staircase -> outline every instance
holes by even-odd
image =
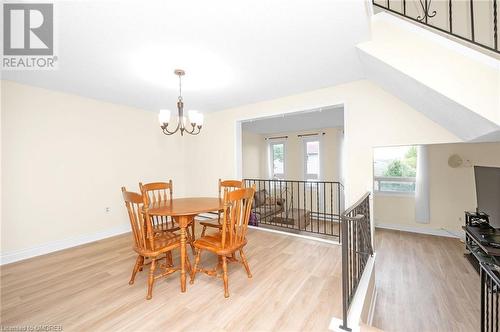
[[[396,96],[438,124],[447,129],[465,142],[483,142],[500,140],[500,61],[435,33],[418,25],[388,13],[382,12],[372,16],[372,40],[357,45],[358,53],[366,77],[375,82],[390,93]]]

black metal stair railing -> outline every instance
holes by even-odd
[[[252,225],[296,233],[306,233],[317,235],[335,240],[340,240],[340,218],[344,208],[344,191],[343,186],[340,182],[324,181],[311,181],[272,179],[244,179],[246,187],[255,185],[256,189],[250,223]]]
[[[480,266],[481,292],[481,332],[492,331],[499,331],[499,308],[500,286],[500,272],[492,265],[482,262]]]
[[[441,32],[455,37],[494,52],[500,53],[499,45],[498,26],[499,12],[498,3],[500,0],[443,0],[439,1],[425,0],[371,0],[374,6],[416,22],[433,28]]]
[[[348,325],[348,312],[356,292],[369,258],[373,255],[372,239],[371,234],[370,203],[369,200],[371,194],[367,192],[353,205],[345,211],[341,218],[342,266],[342,301],[343,313],[341,329],[351,331]]]

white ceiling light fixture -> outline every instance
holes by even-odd
[[[185,75],[185,71],[181,69],[176,69],[173,73],[179,77],[179,94],[177,104],[178,114],[177,125],[175,129],[171,132],[168,128],[171,118],[171,111],[164,109],[160,110],[159,116],[159,120],[162,130],[165,135],[172,135],[179,131],[182,137],[185,132],[191,135],[195,135],[199,134],[203,125],[203,114],[192,110],[188,111],[188,115],[187,119],[184,115],[184,105],[182,95],[182,89],[181,78]],[[191,128],[188,128],[190,124]]]

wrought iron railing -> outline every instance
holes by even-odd
[[[480,266],[481,292],[481,332],[490,331],[499,331],[499,308],[500,286],[500,274],[496,267],[489,264],[482,262]]]
[[[408,19],[433,28],[441,32],[471,43],[500,54],[499,45],[498,27],[499,15],[498,0],[438,0],[434,1],[430,0],[372,0],[373,5],[395,14],[402,16]]]
[[[345,211],[341,218],[342,264],[342,292],[343,320],[342,325],[339,327],[350,332],[347,321],[348,316],[348,312],[368,260],[373,254],[371,231],[369,192],[367,192],[353,205]]]
[[[256,189],[250,224],[298,233],[303,232],[317,234],[340,240],[340,218],[344,208],[344,191],[343,186],[340,182],[320,181],[307,181],[272,179],[245,179],[245,186],[255,185]]]

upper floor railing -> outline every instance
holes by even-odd
[[[438,30],[444,33],[479,46],[493,52],[500,53],[499,44],[498,24],[499,18],[498,8],[500,0],[388,0],[371,0],[374,6],[404,17],[411,20]]]
[[[343,321],[340,328],[344,330],[350,331],[347,320],[348,316],[348,312],[369,258],[373,253],[371,232],[370,205],[369,201],[370,193],[367,192],[353,205],[345,211],[341,218],[342,261],[342,293]]]
[[[246,187],[255,185],[256,191],[252,208],[251,224],[296,233],[308,233],[334,240],[340,240],[340,218],[344,208],[344,188],[340,182],[324,181],[311,181],[280,179],[244,179]]]

